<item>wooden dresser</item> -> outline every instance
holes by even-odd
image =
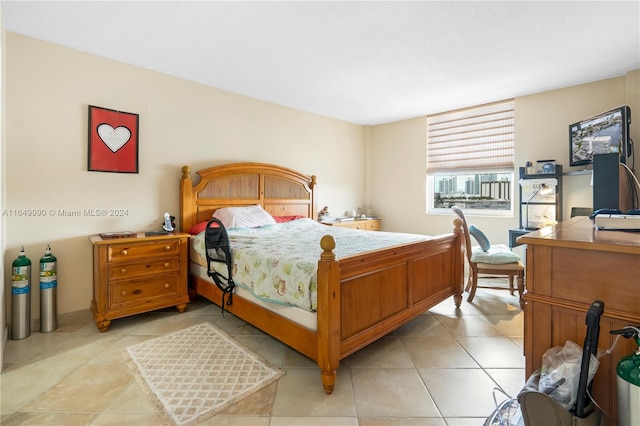
[[[100,332],[104,332],[109,328],[111,320],[175,305],[179,312],[184,312],[189,301],[187,290],[189,235],[185,233],[176,233],[148,237],[139,232],[135,237],[103,239],[98,235],[91,236],[90,240],[93,246],[93,298],[91,306],[96,323]]]
[[[583,347],[586,332],[586,311],[594,300],[602,300],[604,304],[604,313],[600,320],[599,349],[605,350],[611,347],[615,339],[609,332],[627,325],[640,326],[640,232],[597,231],[588,217],[576,217],[518,238],[518,243],[527,244],[526,261],[526,277],[524,347],[527,377],[540,368],[542,356],[547,349],[556,346],[563,346],[569,339]],[[601,357],[599,367],[593,383],[593,398],[612,417],[603,416],[605,424],[618,424],[616,381],[616,366],[621,358],[631,354],[636,347],[635,340],[620,339],[612,354]]]
[[[380,219],[356,219],[352,221],[340,222],[321,222],[324,224],[330,226],[334,226],[346,228],[365,230],[372,231],[380,231]]]

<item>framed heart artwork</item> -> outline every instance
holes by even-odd
[[[89,114],[88,125],[88,171],[94,171],[125,173],[138,173],[138,145],[139,115],[90,105],[88,109]]]

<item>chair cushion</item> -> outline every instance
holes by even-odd
[[[474,238],[478,243],[481,249],[486,252],[489,250],[491,244],[486,236],[482,231],[473,224],[469,226],[469,234],[474,237]]]
[[[483,251],[481,247],[476,246],[472,248],[472,252],[471,261],[476,263],[499,264],[503,264],[512,263],[520,261],[520,256],[510,250],[508,246],[501,244],[496,244],[489,247],[488,251]]]

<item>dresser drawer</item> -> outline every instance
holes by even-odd
[[[177,294],[180,280],[180,275],[176,273],[153,277],[110,283],[109,287],[110,291],[110,307],[121,307],[127,305],[139,305],[148,301]]]
[[[107,252],[107,262],[113,262],[126,261],[139,258],[146,258],[156,256],[176,254],[180,253],[180,240],[164,240],[147,243],[125,244],[109,245]]]
[[[372,231],[379,231],[381,228],[379,219],[355,219],[357,220],[342,222],[321,222],[326,225],[344,228],[363,230]]]
[[[128,279],[145,276],[156,275],[178,271],[180,267],[180,261],[179,257],[171,257],[169,258],[151,259],[147,261],[141,261],[129,263],[111,263],[108,267],[108,280],[115,280]]]
[[[379,231],[380,229],[380,221],[378,220],[373,220],[369,221],[366,221],[365,224],[365,228],[366,230],[375,231]]]

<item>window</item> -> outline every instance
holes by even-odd
[[[449,212],[450,206],[457,205],[469,212],[480,211],[484,214],[492,214],[508,216],[513,215],[514,137],[514,102],[511,100],[429,116],[427,123],[427,187],[428,213]]]

